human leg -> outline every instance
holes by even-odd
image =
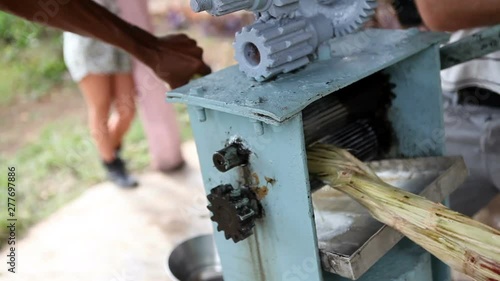
[[[93,137],[104,165],[107,171],[108,177],[111,181],[122,187],[133,187],[137,185],[136,181],[126,173],[125,167],[123,161],[116,155],[113,141],[108,126],[109,115],[113,97],[113,76],[100,74],[87,74],[79,83],[80,88],[85,98],[88,107],[89,125],[92,137]]]
[[[96,144],[99,154],[104,162],[111,162],[115,157],[114,147],[107,126],[112,99],[112,76],[108,75],[88,74],[79,83],[79,87],[84,96],[87,105],[88,113],[88,122],[91,134]]]
[[[117,74],[113,75],[113,92],[115,112],[110,119],[108,125],[113,146],[115,149],[119,147],[125,134],[129,129],[135,115],[136,108],[135,103],[135,87],[132,75],[130,74],[125,73],[121,74]]]

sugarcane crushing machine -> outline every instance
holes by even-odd
[[[403,236],[375,221],[356,203],[340,195],[326,191],[308,173],[306,147],[318,141],[350,149],[358,158],[369,162],[384,180],[437,201],[442,201],[465,179],[467,171],[461,158],[444,157],[444,135],[440,77],[440,44],[447,40],[447,35],[439,33],[423,33],[416,30],[394,31],[369,29],[357,32],[374,12],[376,0],[191,0],[191,6],[196,12],[205,11],[218,16],[241,10],[254,11],[257,20],[236,34],[234,45],[238,64],[194,81],[167,94],[167,101],[187,103],[202,171],[204,184],[215,229],[215,238],[225,281],[371,280],[441,281],[450,279],[446,268],[419,247],[408,241],[399,242]]]

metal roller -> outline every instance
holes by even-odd
[[[319,142],[333,145],[350,150],[352,154],[361,160],[366,161],[376,159],[388,150],[391,144],[387,140],[393,139],[391,125],[387,118],[387,113],[393,97],[392,90],[394,86],[389,81],[389,77],[382,73],[377,73],[345,88],[312,104],[303,110],[304,134],[306,145],[310,145]],[[312,179],[310,183],[311,190],[315,191],[322,187],[323,183]]]
[[[361,121],[363,127],[371,126],[373,131],[376,136],[390,139],[390,124],[387,120],[387,111],[391,104],[393,96],[392,90],[393,86],[389,81],[389,77],[382,73],[377,73],[345,88],[339,91],[335,95],[330,95],[312,104],[303,110],[303,118],[305,141],[307,145],[320,141],[325,140],[341,139],[340,136],[352,131],[357,126],[361,126],[358,120],[370,120],[369,125]],[[342,144],[344,148],[351,148],[349,141],[342,139]],[[376,146],[377,150],[383,149],[389,146],[384,144],[383,146]],[[379,154],[383,151],[376,151],[375,154]]]

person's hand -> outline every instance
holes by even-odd
[[[397,13],[392,4],[393,0],[378,0],[378,4],[375,15],[373,20],[367,23],[367,27],[379,28],[386,29],[401,29],[403,28],[398,18]]]
[[[365,27],[371,28],[392,29],[403,29],[411,27],[417,27],[421,31],[430,31],[425,25],[415,26],[403,26],[399,20],[398,15],[397,7],[394,7],[393,0],[378,0],[378,4],[375,15],[372,20],[367,23]]]
[[[379,0],[379,5],[376,11],[375,17],[379,27],[386,29],[401,29],[403,28],[398,18],[397,13],[393,5],[393,0]]]
[[[150,58],[146,60],[153,71],[163,80],[169,84],[172,89],[179,87],[189,82],[190,79],[195,75],[206,75],[211,73],[211,70],[209,66],[203,62],[202,58],[203,50],[199,47],[197,45],[196,41],[183,34],[177,34],[159,38],[154,49],[154,53]]]

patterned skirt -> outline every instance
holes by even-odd
[[[106,74],[127,73],[131,72],[131,58],[126,52],[113,46],[95,39],[78,35],[70,32],[64,32],[64,59],[67,67],[73,80],[77,82],[81,81],[87,74]],[[97,3],[103,6],[115,14],[119,14],[119,10],[117,4],[114,0],[96,0]]]

